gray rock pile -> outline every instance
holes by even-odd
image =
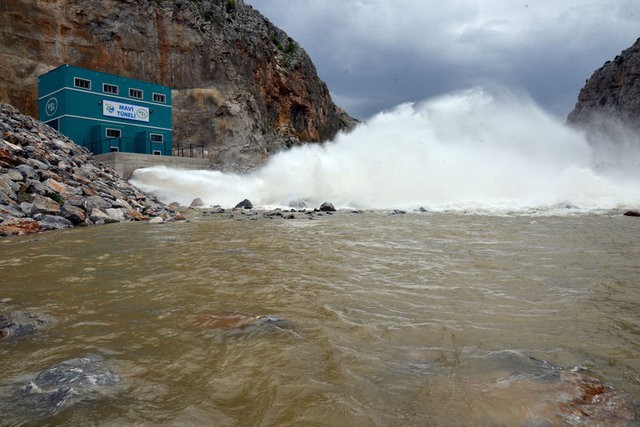
[[[127,221],[167,220],[184,219],[181,214],[158,201],[154,196],[142,192],[118,177],[115,172],[95,160],[87,150],[41,122],[22,114],[12,106],[0,103],[0,236],[27,234],[50,230]]]

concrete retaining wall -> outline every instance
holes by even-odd
[[[174,157],[120,152],[113,152],[93,156],[95,159],[103,163],[116,171],[122,179],[128,180],[135,169],[161,165],[174,168],[178,168],[194,170],[199,169],[208,169],[210,163],[208,158],[203,158]]]

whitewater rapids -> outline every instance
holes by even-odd
[[[309,144],[276,154],[263,168],[245,175],[240,175],[209,170],[193,171],[155,167],[135,171],[130,182],[139,188],[155,194],[164,202],[177,202],[188,206],[195,197],[201,198],[207,206],[232,207],[246,197],[259,207],[284,207],[304,201],[308,207],[316,207],[327,200],[337,207],[365,209],[412,209],[423,207],[432,211],[454,210],[517,211],[570,206],[582,210],[637,208],[640,204],[640,149],[611,150],[615,143],[590,144],[582,133],[567,126],[546,112],[525,96],[474,89],[416,103],[408,103],[378,114],[349,133],[341,133],[332,141],[322,144]]]

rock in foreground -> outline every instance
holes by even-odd
[[[9,410],[27,413],[30,417],[39,418],[53,415],[79,402],[85,402],[97,400],[104,397],[108,389],[120,382],[119,376],[109,368],[107,361],[101,356],[92,354],[68,360],[43,371],[32,380],[18,388],[10,400],[13,404]]]
[[[157,216],[165,220],[176,219],[176,211],[159,202],[154,196],[146,194],[119,178],[115,172],[95,160],[87,150],[46,125],[17,111],[14,107],[0,103],[0,236],[28,234],[77,226],[95,225],[126,221],[145,221]]]
[[[37,332],[52,322],[52,318],[50,316],[40,313],[19,311],[13,313],[7,317],[0,315],[0,340],[12,338],[17,338]]]

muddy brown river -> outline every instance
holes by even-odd
[[[42,424],[57,425],[277,425],[358,426],[635,424],[640,400],[640,219],[606,214],[484,216],[458,213],[393,215],[382,211],[359,214],[343,213],[311,220],[240,220],[192,213],[190,221],[160,225],[120,224],[0,239],[0,316],[18,312],[41,313],[53,319],[40,330],[24,336],[0,340],[0,425]],[[16,391],[45,369],[88,354],[95,355],[117,376],[117,384],[103,387],[88,400],[77,394],[73,400],[44,412],[28,406]]]

